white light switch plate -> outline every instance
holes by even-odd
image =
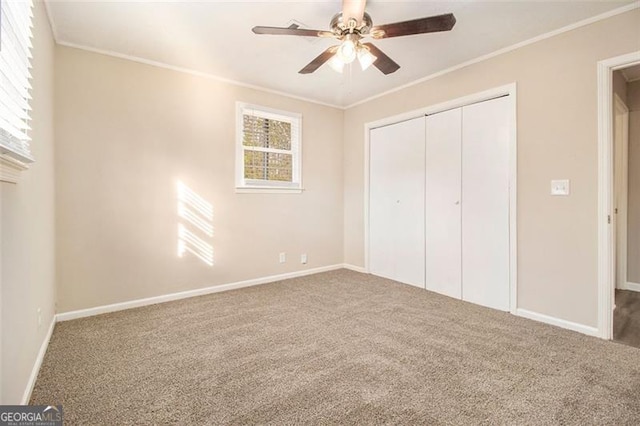
[[[551,180],[551,195],[558,196],[568,196],[570,193],[570,182],[567,178],[566,180]]]

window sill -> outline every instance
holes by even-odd
[[[279,187],[257,186],[254,187],[250,186],[246,186],[242,187],[236,187],[235,190],[236,193],[255,193],[278,194],[299,194],[303,192],[304,188],[293,188]]]
[[[0,181],[10,183],[17,183],[20,177],[20,173],[28,169],[28,165],[12,157],[5,154],[1,154],[0,157]]]

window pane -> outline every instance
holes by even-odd
[[[245,150],[244,155],[244,179],[268,180],[290,182],[292,181],[292,154],[286,154],[263,152]]]
[[[244,129],[243,145],[286,150],[291,150],[291,123],[268,119],[250,115],[243,115],[243,131]]]
[[[31,83],[30,65],[32,38],[32,0],[12,1],[0,0],[0,146],[2,154],[9,155],[20,161],[28,163],[33,161],[29,144],[30,138],[30,95]]]

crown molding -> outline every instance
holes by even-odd
[[[388,95],[455,71],[469,66],[492,58],[518,49],[575,29],[595,23],[602,20],[640,8],[640,1],[635,1],[629,4],[603,13],[540,35],[498,50],[429,75],[389,90],[356,102],[346,106],[345,109],[349,109]]]
[[[260,91],[342,110],[346,110],[433,79],[469,66],[535,43],[561,34],[588,25],[640,8],[640,0],[631,3],[626,5],[540,35],[445,69],[356,102],[348,105],[341,105],[328,103],[311,98],[296,95],[291,93],[280,91],[266,87],[246,83],[218,76],[213,74],[176,66],[135,56],[120,53],[108,50],[100,49],[80,44],[67,42],[60,39],[58,30],[51,16],[49,5],[50,0],[43,0],[54,38],[57,44],[64,46],[128,60],[148,65],[218,81],[233,85]]]
[[[49,3],[50,0],[43,0],[43,1],[45,8],[46,15],[50,26],[53,38],[56,43],[59,43],[58,33],[57,28],[51,14]]]
[[[232,85],[268,93],[297,100],[337,109],[344,110],[343,106],[324,102],[311,98],[304,97],[288,93],[261,86],[246,83],[222,77],[216,75],[187,68],[175,66],[161,62],[146,59],[135,56],[120,53],[108,50],[100,49],[79,44],[62,41],[58,41],[57,44],[63,46],[127,60],[143,64],[204,78]]]

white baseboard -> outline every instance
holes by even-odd
[[[166,302],[242,288],[269,283],[277,281],[345,268],[344,264],[337,264],[328,266],[287,273],[242,281],[175,293],[101,306],[85,309],[60,313],[56,315],[57,321],[65,321],[107,313]]]
[[[515,310],[515,315],[536,321],[545,323],[595,337],[599,337],[601,336],[597,328],[565,320],[534,312],[519,308]]]
[[[362,273],[368,273],[364,267],[356,266],[357,265],[347,264],[346,263],[342,265],[343,267],[343,268],[357,272]]]
[[[28,404],[41,366],[53,332],[56,321],[56,316],[54,315],[46,335],[42,343],[36,359],[33,366],[22,400],[21,404],[24,405]]]
[[[640,292],[640,283],[628,282],[625,285],[624,283],[620,289],[624,290],[628,290],[633,291]]]

